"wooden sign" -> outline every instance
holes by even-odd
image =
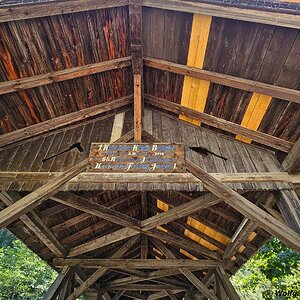
[[[89,161],[88,172],[107,172],[126,173],[124,172],[133,173],[174,173],[185,172],[184,146],[181,144],[167,144],[163,143],[151,144],[139,143],[135,144],[131,143],[114,144],[96,143],[92,143]]]

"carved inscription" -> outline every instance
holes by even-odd
[[[93,143],[91,147],[88,170],[90,172],[114,172],[121,173],[125,172],[138,173],[148,173],[152,172],[161,173],[171,173],[186,172],[185,167],[184,148],[182,144],[167,144],[163,143],[151,144],[147,144],[143,143],[137,144],[126,143],[122,144]]]

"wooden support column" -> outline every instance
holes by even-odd
[[[293,190],[279,190],[273,192],[275,198],[278,206],[283,217],[285,221],[289,226],[291,228],[298,233],[300,233],[300,201],[295,191]]]
[[[101,267],[96,271],[84,282],[65,300],[75,300],[84,292],[91,286],[102,276],[103,276],[108,269],[107,267]],[[116,259],[120,258],[138,241],[139,237],[135,235],[135,237],[130,238],[128,242],[123,245],[111,258]]]
[[[141,142],[142,136],[142,117],[143,113],[142,88],[143,62],[142,58],[143,54],[142,43],[142,9],[140,0],[129,0],[129,10],[130,32],[131,45],[132,63],[133,76],[134,86],[134,138],[136,142]]]
[[[34,191],[3,210],[0,213],[0,226],[1,228],[5,227],[18,218],[28,212],[41,203],[50,196],[54,195],[57,192],[58,188],[67,182],[78,174],[86,168],[88,160],[86,159],[63,173],[57,177],[49,181],[48,183]]]
[[[240,298],[235,289],[231,283],[227,275],[222,267],[218,267],[216,270],[216,273],[218,278],[222,283],[225,290],[230,300],[240,300]]]

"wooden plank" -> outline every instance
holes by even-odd
[[[279,86],[273,85],[251,80],[211,71],[205,70],[200,69],[195,67],[182,65],[167,61],[148,57],[144,57],[144,65],[149,67],[183,75],[202,80],[206,80],[214,83],[219,84],[230,87],[255,93],[263,94],[296,103],[300,103],[300,91]]]
[[[0,212],[0,226],[1,228],[5,227],[22,215],[28,212],[38,205],[44,200],[50,196],[56,193],[57,189],[72,178],[85,169],[87,165],[87,160],[82,161],[82,162],[66,171],[56,178],[53,179],[46,184],[40,188],[29,194],[13,204]]]
[[[235,289],[231,283],[227,275],[222,267],[218,267],[216,270],[217,277],[220,279],[226,292],[230,300],[240,300],[240,298]]]
[[[187,168],[189,172],[201,179],[205,187],[210,191],[217,196],[221,198],[228,204],[235,209],[267,231],[274,236],[275,236],[285,243],[286,245],[299,252],[300,250],[300,235],[281,222],[264,211],[248,200],[225,185],[208,174],[200,168],[193,164],[187,161]]]
[[[54,265],[58,267],[73,266],[79,266],[83,268],[96,268],[103,267],[107,268],[136,269],[176,269],[180,268],[205,269],[215,268],[219,266],[227,267],[227,262],[224,261],[210,260],[205,259],[201,260],[179,259],[175,258],[171,259],[164,259],[160,260],[154,259],[84,259],[69,258],[65,259],[54,259],[53,261]]]
[[[299,165],[300,157],[300,137],[293,146],[288,154],[282,163],[283,169],[288,172],[293,172],[298,162]]]
[[[194,119],[197,119],[206,124],[219,129],[236,134],[238,134],[251,139],[257,142],[285,152],[289,152],[293,145],[293,143],[287,141],[267,134],[249,129],[241,126],[241,125],[231,122],[225,120],[220,118],[193,110],[176,103],[161,99],[147,94],[145,97],[145,103],[158,108],[163,109],[169,112],[180,114],[190,117]]]
[[[20,217],[20,220],[40,239],[55,256],[60,257],[65,257],[67,253],[62,245],[48,227],[44,223],[40,217],[33,211],[32,211]],[[0,194],[0,198],[5,205],[9,207],[11,205],[15,202],[22,198],[20,195],[15,195],[14,199],[10,194],[3,192]]]
[[[142,88],[142,79],[141,75],[137,74],[139,75],[134,75],[134,132],[134,136],[135,142],[141,142],[142,138]]]
[[[75,112],[62,116],[22,129],[17,130],[0,136],[0,147],[7,145],[30,138],[43,133],[47,133],[52,130],[64,127],[64,126],[72,124],[110,111],[119,108],[123,107],[132,103],[132,97],[134,96],[130,95],[125,97],[105,103],[97,105]]]
[[[32,3],[27,3],[16,5],[2,5],[0,9],[0,22],[4,22],[35,18],[65,14],[77,12],[108,8],[123,6],[128,5],[128,0],[116,0],[112,2],[111,0],[103,0],[99,1],[95,0],[85,0],[84,2],[81,0],[66,1],[62,0],[58,1]]]
[[[90,277],[75,290],[66,300],[75,300],[84,292],[97,281],[100,277],[104,275],[108,269],[109,268],[103,267],[105,268],[101,267],[95,271]],[[118,259],[124,256],[129,249],[138,241],[139,237],[135,235],[135,237],[130,238],[123,246],[112,255],[111,259]]]
[[[196,13],[218,17],[233,19],[264,24],[267,24],[292,28],[300,28],[300,15],[289,14],[277,12],[263,11],[259,10],[259,12],[253,9],[242,8],[223,5],[212,4],[197,2],[191,2],[185,0],[183,4],[181,0],[142,0],[142,6],[153,7],[163,9],[179,11],[192,13]]]
[[[112,131],[110,141],[110,143],[112,143],[116,140],[120,138],[122,135],[123,128],[124,124],[125,112],[121,112],[123,113],[120,113],[115,116]],[[102,140],[95,139],[91,139],[92,142],[98,142]]]
[[[90,75],[98,73],[105,72],[111,70],[120,69],[131,65],[131,56],[128,57],[115,59],[81,66],[43,74],[30,77],[27,77],[8,81],[0,82],[0,95],[6,94],[8,93],[17,92],[21,90],[28,89],[54,83],[72,79]],[[1,7],[0,12],[1,14]]]

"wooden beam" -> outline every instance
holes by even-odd
[[[112,299],[113,300],[117,300],[127,291],[125,290],[121,290],[116,294],[115,295]]]
[[[67,281],[68,277],[72,271],[73,270],[69,267],[64,267],[59,274],[55,280],[45,294],[43,298],[43,300],[51,300],[55,299],[64,283]]]
[[[117,211],[91,201],[82,197],[69,192],[63,193],[61,192],[56,195],[50,198],[55,201],[60,203],[91,214],[98,217],[119,225],[140,231],[140,222],[137,220]]]
[[[141,75],[134,75],[134,138],[135,142],[141,142],[142,138],[142,96],[141,92],[142,82]]]
[[[129,183],[127,182],[136,183],[149,183],[153,182],[158,183],[158,182],[165,183],[194,183],[201,184],[201,181],[190,173],[159,173],[155,174],[149,173],[141,174],[143,173],[136,174],[132,173],[129,179],[127,174],[123,173],[101,173],[101,177],[96,173],[88,173],[82,172],[77,176],[70,180],[69,183],[77,182],[86,183]],[[295,174],[289,174],[285,172],[258,172],[256,173],[208,173],[212,176],[223,183],[251,183],[274,182],[282,182],[294,184],[300,184],[300,176]],[[56,177],[62,174],[62,172],[20,172],[0,171],[0,182],[23,182],[29,181],[33,183],[39,181],[47,181]]]
[[[83,66],[66,69],[29,77],[22,78],[14,80],[6,81],[0,83],[0,95],[19,91],[45,85],[63,81],[81,77],[94,74],[111,70],[123,68],[131,65],[131,57],[124,57],[126,58],[121,58],[92,64],[84,65]]]
[[[187,288],[172,286],[174,285],[156,284],[134,284],[132,285],[128,285],[124,287],[111,287],[110,290],[121,290],[125,288],[126,290],[137,291],[163,291],[167,289],[170,290],[174,290],[183,291],[188,290]]]
[[[165,291],[171,300],[178,300],[178,298],[174,295],[176,294],[174,294],[169,290],[167,290]]]
[[[273,194],[276,200],[276,202],[283,217],[285,221],[289,226],[291,228],[296,232],[300,234],[300,201],[295,191],[293,190],[280,190],[278,191],[274,191]]]
[[[125,97],[115,100],[97,105],[75,112],[68,114],[52,119],[43,122],[38,124],[14,131],[10,133],[4,134],[0,136],[0,147],[1,147],[17,142],[30,138],[43,133],[47,133],[55,129],[61,128],[68,125],[76,123],[81,121],[110,111],[119,108],[127,106],[132,104],[133,94]]]
[[[231,283],[227,275],[222,267],[218,267],[216,270],[217,277],[220,279],[226,292],[230,300],[240,300],[240,298],[237,293],[235,289]]]
[[[209,71],[194,67],[178,64],[171,62],[154,58],[146,57],[144,59],[144,65],[149,67],[182,75],[204,80],[230,87],[251,92],[255,92],[296,103],[300,104],[300,91],[263,83],[251,80],[220,73]]]
[[[215,268],[219,266],[228,267],[227,262],[223,261],[212,260],[204,259],[200,260],[182,259],[176,259],[175,257],[172,259],[163,259],[159,260],[155,259],[79,259],[75,258],[59,259],[54,259],[53,262],[56,267],[74,266],[78,266],[82,268],[96,268],[103,267],[107,268],[136,269],[170,269],[174,268],[176,269],[180,268],[205,269]],[[149,280],[148,276],[146,279]]]
[[[115,1],[107,0],[85,0],[84,2],[81,0],[77,0],[69,1],[61,0],[59,1],[49,2],[27,3],[15,5],[2,5],[0,8],[0,23],[3,22],[13,21],[26,19],[35,18],[58,15],[78,12],[108,8],[123,6],[128,5],[128,0],[113,0]]]
[[[139,195],[141,195],[141,199],[142,215],[142,219],[147,219],[148,217],[148,201],[147,192],[143,192]],[[144,235],[142,235],[141,240],[141,259],[147,259],[148,255],[148,237]]]
[[[285,243],[287,246],[299,252],[300,252],[300,235],[278,220],[264,211],[248,200],[219,181],[214,178],[207,173],[199,167],[195,165],[191,162],[187,161],[187,170],[200,179],[203,183],[207,190],[211,191],[212,193],[221,198],[229,205],[241,213],[249,219],[253,221],[272,235],[275,236]]]
[[[65,249],[48,227],[47,227],[39,216],[33,211],[32,211],[20,217],[20,220],[39,238],[56,257],[65,257],[67,253]],[[17,201],[21,200],[21,196],[17,193],[14,198],[9,194],[5,192],[0,193],[0,198],[5,205],[9,207],[10,206]]]
[[[257,142],[285,152],[289,152],[293,145],[293,143],[287,141],[261,132],[252,130],[235,123],[204,113],[188,108],[176,103],[172,102],[159,98],[146,94],[144,97],[146,103],[157,108],[166,110],[166,111],[189,117],[194,119],[199,120],[203,123],[213,127],[219,129],[246,137]]]
[[[154,293],[149,295],[147,299],[148,300],[155,300],[163,298],[169,295],[167,293],[166,291],[159,291],[161,292]],[[182,291],[178,291],[172,290],[170,292],[174,293],[172,294],[177,294],[181,292]]]
[[[292,173],[294,170],[297,164],[298,164],[299,167],[300,155],[300,137],[293,146],[288,154],[284,160],[282,164],[284,170],[290,173]]]
[[[197,14],[209,15],[217,17],[233,19],[257,23],[273,25],[292,28],[300,28],[300,16],[295,14],[289,14],[278,12],[274,12],[251,9],[235,7],[225,5],[211,4],[198,2],[194,2],[175,0],[142,0],[142,5],[144,6],[157,8],[178,11],[186,12],[190,13]]]
[[[102,276],[103,276],[108,269],[109,268],[101,267],[95,271],[90,277],[73,292],[66,300],[75,300],[91,286]],[[130,239],[118,250],[112,255],[111,259],[116,259],[120,258],[125,255],[128,250],[138,241],[139,237],[140,236],[135,236]]]
[[[182,265],[179,269],[182,274],[202,293],[209,299],[216,300],[218,300],[216,296],[195,276],[192,272],[183,266]],[[168,259],[176,259],[176,257],[164,244],[157,240],[153,239],[153,243],[159,248]]]
[[[234,235],[235,239],[230,242],[225,250],[223,255],[223,259],[227,259],[231,258],[246,241],[249,236],[254,230],[256,227],[255,222],[254,222],[250,220],[245,220],[244,218],[245,221],[242,228],[238,227],[239,232],[235,232],[238,233]]]
[[[1,228],[5,227],[18,218],[26,213],[30,211],[44,201],[44,200],[53,195],[57,192],[58,188],[64,184],[68,181],[86,168],[89,159],[86,159],[71,168],[63,173],[58,177],[51,180],[48,183],[29,194],[24,197],[5,209],[0,212],[0,226]]]

